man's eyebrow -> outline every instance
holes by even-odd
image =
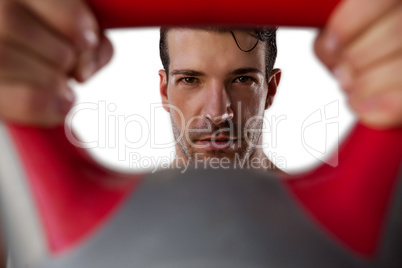
[[[202,72],[197,71],[193,70],[189,70],[185,69],[183,70],[173,70],[171,73],[172,76],[177,75],[196,76],[204,76],[206,75]]]
[[[259,70],[261,69],[250,67],[246,67],[248,68],[240,68],[235,70],[230,73],[233,75],[240,75],[250,73],[257,73],[263,75],[264,75],[263,71]]]

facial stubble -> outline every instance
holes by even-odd
[[[214,150],[214,154],[212,157],[216,158],[220,158],[227,157],[232,161],[238,160],[242,162],[246,161],[250,161],[253,157],[256,150],[256,145],[258,145],[262,133],[263,119],[259,118],[253,120],[252,124],[248,124],[249,128],[255,131],[248,131],[242,126],[240,127],[241,129],[242,144],[235,153],[235,157],[228,157],[226,150]],[[197,153],[199,159],[199,153],[195,152],[195,151],[189,143],[194,141],[186,142],[185,140],[188,135],[188,129],[183,132],[180,128],[174,117],[171,112],[170,115],[174,137],[177,144],[181,152],[185,157],[188,162],[193,163]],[[214,132],[210,134],[212,134],[221,131],[228,128],[220,128],[216,126]],[[232,121],[230,125],[235,126],[234,129],[239,129]],[[207,160],[205,155],[203,159]],[[203,129],[201,126],[199,129]]]

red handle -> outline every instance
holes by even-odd
[[[190,1],[186,0],[171,0],[167,1],[155,0],[140,1],[130,0],[89,0],[99,19],[101,25],[107,28],[153,26],[168,25],[203,25],[207,24],[224,25],[270,25],[293,26],[303,26],[322,27],[333,9],[340,0],[328,0],[324,1],[310,0],[255,0],[247,1],[217,0],[213,1],[197,0]]]

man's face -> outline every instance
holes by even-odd
[[[177,156],[187,159],[193,159],[197,153],[197,158],[226,157],[231,160],[236,159],[236,153],[239,159],[262,152],[262,149],[255,149],[256,145],[260,145],[262,137],[261,133],[264,110],[268,108],[276,91],[276,81],[274,86],[266,79],[265,62],[266,44],[261,42],[250,52],[240,50],[230,32],[221,32],[191,29],[169,29],[167,36],[167,42],[170,61],[168,78],[164,70],[159,73],[161,78],[160,89],[163,102],[166,110],[170,112],[173,130],[176,141]],[[242,31],[234,31],[236,38],[242,50],[247,50],[251,48],[257,43],[257,39]],[[278,71],[276,79],[280,80]]]

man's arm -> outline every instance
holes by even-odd
[[[336,76],[347,95],[351,107],[359,117],[362,123],[375,128],[389,128],[402,126],[402,0],[347,0],[340,3],[330,18],[325,28],[317,38],[315,44],[315,51],[319,58]]]
[[[112,46],[108,39],[100,32],[95,17],[83,0],[34,0],[0,0],[0,119],[27,124],[50,126],[61,123],[74,101],[74,96],[68,85],[69,78],[74,78],[79,81],[83,81],[87,79],[110,60],[112,53]]]
[[[63,1],[45,0],[0,0],[0,120],[6,120],[19,123],[46,126],[52,126],[63,122],[64,118],[74,101],[74,96],[68,85],[68,80],[74,78],[79,81],[83,81],[87,79],[110,60],[112,53],[112,47],[110,41],[99,31],[96,19],[83,0],[67,0]],[[6,267],[6,255],[0,241],[0,267]]]

